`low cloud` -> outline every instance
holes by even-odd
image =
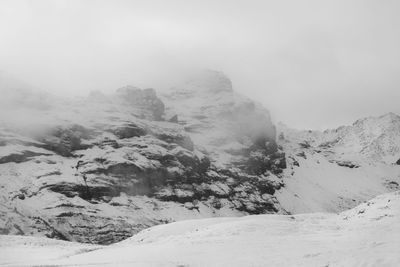
[[[398,9],[399,1],[336,1],[332,2],[312,1],[288,1],[280,2],[258,1],[202,1],[197,3],[177,0],[165,1],[40,1],[1,1],[0,9],[0,69],[34,86],[51,93],[63,95],[85,95],[91,90],[111,91],[128,84],[140,87],[151,87],[162,90],[175,84],[188,72],[197,69],[209,68],[224,71],[232,80],[234,89],[263,103],[272,113],[273,118],[298,128],[324,128],[350,122],[356,118],[391,111],[400,113],[398,103],[394,100],[400,98],[398,73],[400,58],[400,39]]]

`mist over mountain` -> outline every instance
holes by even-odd
[[[117,0],[76,1],[54,0],[1,0],[0,5],[0,266],[137,266],[142,267],[322,266],[326,267],[361,266],[400,267],[400,79],[400,22],[398,1],[247,1]]]
[[[149,227],[183,220],[261,214],[279,214],[283,216],[313,212],[343,212],[381,194],[399,190],[400,176],[400,117],[393,113],[358,120],[351,125],[324,131],[295,130],[281,124],[274,125],[268,110],[258,103],[235,92],[235,86],[223,72],[206,70],[191,77],[186,81],[160,93],[151,88],[142,89],[131,85],[121,87],[109,94],[95,90],[85,97],[57,97],[14,81],[2,82],[3,110],[0,126],[0,190],[2,198],[0,228],[3,235],[28,235],[103,245],[112,244],[128,238]],[[0,238],[6,242],[19,242],[15,239]]]
[[[113,1],[79,2],[39,0],[39,4],[24,0],[13,1],[5,0],[0,3],[0,71],[6,72],[36,87],[57,95],[87,95],[89,91],[96,90],[112,93],[115,89],[128,84],[143,88],[152,87],[159,91],[172,87],[188,72],[206,68],[222,70],[227,74],[236,86],[236,91],[258,101],[267,107],[276,118],[298,129],[323,129],[336,127],[370,115],[378,116],[390,112],[400,113],[397,101],[400,97],[398,74],[400,55],[398,48],[400,44],[399,17],[395,11],[399,8],[399,2],[390,0],[383,4],[373,1],[361,2],[337,1],[330,3],[313,0],[302,3],[294,0],[286,3],[255,0],[251,5],[244,1],[233,2],[226,0],[214,1],[206,0],[195,4],[178,0],[169,0],[168,5],[161,0],[141,1]]]

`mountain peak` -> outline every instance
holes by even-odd
[[[390,113],[387,113],[379,117],[379,119],[388,119],[392,121],[400,121],[400,116],[392,112],[388,112]]]
[[[353,126],[359,126],[359,127],[365,124],[375,124],[377,123],[381,125],[384,124],[384,125],[393,123],[400,122],[400,116],[392,112],[391,112],[378,116],[372,116],[359,119],[355,121],[352,125]],[[342,126],[337,129],[344,127],[346,126]]]
[[[196,90],[201,90],[215,92],[223,92],[221,91],[231,92],[233,91],[232,86],[232,82],[223,72],[211,70],[205,70],[192,75],[186,83],[188,85],[195,87]]]

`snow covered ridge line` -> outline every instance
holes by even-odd
[[[366,161],[371,162],[382,162],[388,164],[393,164],[400,163],[400,116],[393,113],[388,113],[381,116],[364,118],[358,120],[351,125],[347,126],[342,126],[335,129],[327,130],[323,132],[315,131],[297,131],[289,129],[282,125],[278,127],[282,137],[286,136],[292,138],[296,136],[303,139],[303,144],[311,146],[317,151],[329,153],[336,155],[341,155],[344,160],[352,161],[356,163],[362,163]]]
[[[218,218],[184,221],[154,227],[144,230],[130,239],[105,247],[73,243],[30,237],[0,236],[0,265],[5,266],[127,266],[331,266],[400,266],[400,191],[379,196],[352,209],[338,214],[318,213],[294,215],[257,215],[238,218]],[[19,253],[23,253],[27,257],[21,258]]]
[[[93,92],[88,98],[76,99],[40,98],[30,91],[19,90],[10,100],[19,102],[13,108],[7,109],[8,115],[0,118],[0,195],[4,204],[0,207],[0,233],[13,234],[45,236],[65,240],[99,244],[111,244],[127,238],[148,227],[184,219],[285,212],[273,194],[283,186],[282,173],[286,166],[285,154],[277,145],[275,139],[275,128],[270,119],[268,111],[256,103],[234,92],[230,80],[221,73],[209,71],[197,78],[175,88],[160,97],[153,89],[141,89],[129,86],[118,89],[115,94],[107,95]],[[31,105],[21,100],[26,96],[37,104]]]
[[[392,113],[374,118],[372,117],[359,120],[350,126],[345,126],[323,132],[313,131],[298,131],[282,125],[277,126],[278,143],[286,154],[288,168],[283,173],[283,179],[284,187],[275,193],[280,204],[289,212],[294,214],[308,212],[339,212],[353,207],[380,194],[393,191],[400,190],[400,165],[396,163],[400,158],[400,117]]]

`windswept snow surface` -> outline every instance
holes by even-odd
[[[338,214],[320,213],[292,215],[259,215],[236,218],[218,218],[184,221],[152,227],[125,241],[106,247],[94,246],[46,240],[42,238],[1,236],[0,266],[28,266],[32,265],[49,266],[219,266],[385,266],[400,266],[400,191],[379,196],[352,209]]]

